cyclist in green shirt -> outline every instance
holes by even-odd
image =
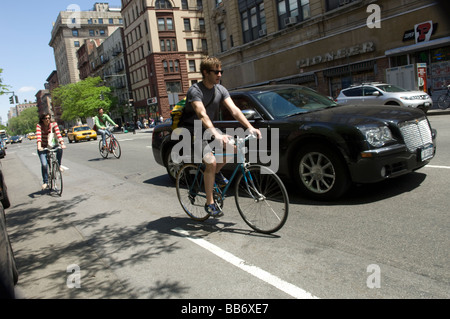
[[[104,114],[104,112],[103,108],[99,108],[98,110],[98,114],[94,117],[94,125],[96,128],[97,132],[101,134],[102,136],[102,144],[104,148],[105,146],[106,134],[110,135],[109,134],[109,133],[106,129],[106,124],[109,123],[113,125],[114,127],[118,127],[118,125],[106,114]]]

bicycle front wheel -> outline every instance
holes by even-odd
[[[100,139],[99,144],[99,151],[100,153],[103,158],[107,158],[109,153],[109,152],[106,145],[108,145],[110,141],[108,140],[108,136],[106,140],[105,148],[103,148],[103,144],[102,139]]]
[[[264,233],[273,233],[281,229],[285,223],[287,219],[289,208],[289,203],[288,194],[284,185],[280,178],[274,172],[268,168],[260,165],[250,165],[244,173],[239,175],[236,182],[235,197],[236,205],[241,216],[248,225],[257,232]]]
[[[55,192],[60,196],[62,195],[63,187],[62,172],[61,172],[59,163],[56,161],[54,161],[52,166],[52,171],[51,190]]]
[[[178,172],[176,179],[176,190],[178,199],[183,209],[191,219],[198,221],[204,221],[209,218],[210,215],[205,211],[206,197],[204,182],[204,171],[195,164],[184,164]]]
[[[450,95],[449,97],[446,93],[445,95],[441,95],[438,99],[438,105],[440,109],[447,109],[450,105]]]
[[[112,137],[110,140],[110,147],[112,152],[117,159],[119,159],[121,155],[121,148],[119,143],[115,137]]]

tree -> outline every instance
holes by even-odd
[[[36,124],[39,122],[38,107],[32,107],[26,109],[22,111],[18,117],[14,117],[9,120],[8,125],[8,133],[11,135],[24,135],[31,132],[35,132],[36,128]]]
[[[7,85],[5,85],[3,84],[3,80],[2,79],[0,75],[0,94],[1,95],[2,95],[11,87]],[[0,74],[1,76],[1,74],[3,71],[4,70],[0,68]]]
[[[100,86],[104,81],[99,77],[89,77],[84,80],[58,87],[52,91],[52,99],[54,104],[61,106],[62,112],[62,119],[67,121],[74,120],[79,118],[84,119],[88,117],[95,116],[98,108],[102,107],[107,112],[114,103],[115,99],[111,94],[111,88],[104,86]]]

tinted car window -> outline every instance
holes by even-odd
[[[251,103],[247,97],[240,96],[238,97],[233,97],[233,101],[238,108],[242,110],[246,110],[249,109],[254,110],[254,108],[251,104]],[[221,104],[220,110],[219,113],[219,120],[222,121],[231,121],[235,120],[234,118],[224,104]]]
[[[362,88],[353,88],[355,89],[351,89],[342,91],[342,92],[345,96],[352,97],[362,96],[363,95]]]
[[[364,87],[364,96],[373,96],[373,94],[375,91],[379,91],[378,90],[372,87]]]

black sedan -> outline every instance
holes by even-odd
[[[316,199],[327,200],[339,198],[347,191],[352,183],[373,183],[405,174],[423,167],[434,157],[436,149],[436,131],[432,129],[427,118],[421,110],[390,106],[351,105],[339,106],[335,102],[311,89],[295,85],[270,85],[230,91],[232,99],[254,126],[262,130],[264,138],[259,142],[258,157],[257,161],[276,170],[279,175],[294,181],[302,193]],[[171,139],[171,125],[158,125],[154,130],[152,145],[154,157],[158,164],[165,166],[170,176],[174,178],[179,165],[173,162],[171,151],[174,144],[178,142]],[[222,107],[218,118],[214,121],[215,126],[222,129],[239,127],[239,123],[233,119],[226,108]]]

